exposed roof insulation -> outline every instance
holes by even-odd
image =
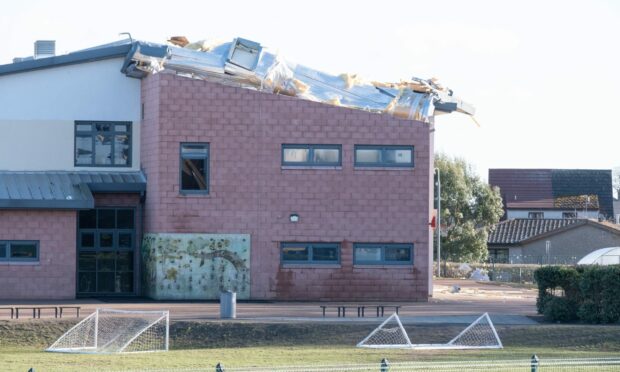
[[[235,39],[231,42],[214,42],[206,40],[191,43],[186,37],[176,36],[169,39],[170,46],[139,42],[134,43],[123,68],[123,72],[130,76],[139,77],[160,72],[169,72],[200,79],[266,92],[291,96],[311,101],[379,113],[385,113],[401,118],[428,122],[436,114],[456,111],[470,115],[474,115],[474,107],[453,96],[451,90],[441,85],[434,79],[427,80],[416,78],[395,83],[367,81],[354,74],[331,75],[290,61],[255,42],[239,38]]]

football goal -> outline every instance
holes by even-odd
[[[371,348],[397,348],[421,350],[454,349],[497,349],[504,348],[488,313],[484,313],[454,338],[445,344],[412,344],[397,314],[393,314],[356,346]]]
[[[408,349],[412,347],[410,340],[397,314],[395,313],[389,317],[378,327],[374,330],[363,340],[357,344],[357,347],[372,348],[395,348]]]
[[[70,329],[48,348],[47,351],[73,353],[118,353],[168,351],[169,342],[169,311],[134,311],[107,309],[97,309],[97,310]]]

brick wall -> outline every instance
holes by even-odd
[[[145,232],[251,233],[251,297],[255,299],[335,300],[348,299],[426,300],[429,286],[429,222],[432,158],[431,127],[424,123],[397,119],[392,117],[336,107],[159,73],[143,80],[142,95],[145,112],[142,133],[142,166],[148,178]],[[179,195],[179,142],[210,142],[210,194],[206,196]],[[283,268],[280,263],[279,245],[281,241],[341,242],[341,266],[336,268],[307,267]],[[280,166],[282,143],[310,143],[343,144],[342,169],[284,169]],[[354,144],[399,144],[415,146],[415,169],[353,169],[353,148]],[[414,265],[402,267],[354,267],[352,260],[352,242],[403,242],[415,244]],[[289,215],[294,212],[300,214],[300,223],[289,223]]]
[[[76,211],[44,211],[36,210],[24,211],[0,210],[0,240],[39,240],[39,263],[12,263],[0,262],[0,300],[47,299],[75,299],[76,251]]]

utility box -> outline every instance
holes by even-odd
[[[220,297],[220,318],[225,319],[232,319],[236,318],[236,293],[229,290],[224,292],[221,292]]]

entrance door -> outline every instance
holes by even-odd
[[[78,217],[78,230],[77,245],[78,249],[77,278],[77,294],[82,296],[97,295],[135,295],[134,287],[135,220],[135,210],[130,208],[101,208],[90,210],[80,211]]]

